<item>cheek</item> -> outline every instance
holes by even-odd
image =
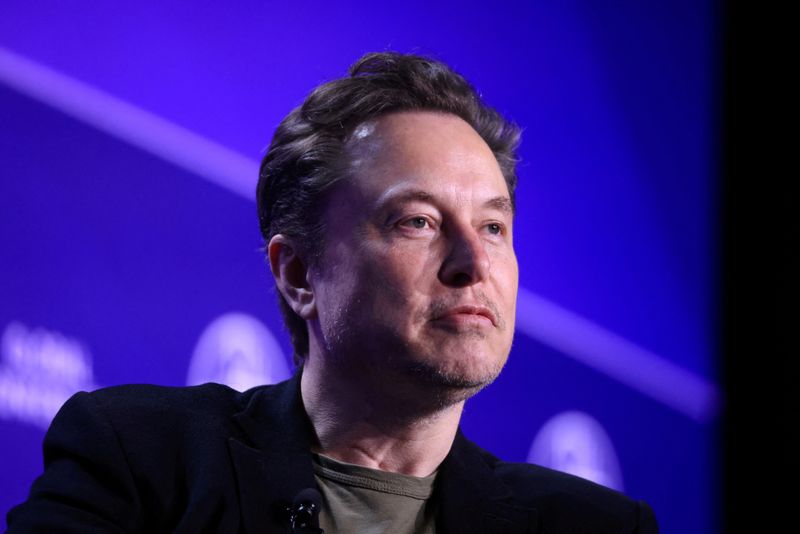
[[[383,313],[391,313],[395,311],[407,311],[406,307],[413,306],[421,295],[427,294],[432,280],[436,280],[438,266],[431,262],[425,253],[421,253],[418,248],[396,246],[385,249],[379,254],[370,255],[369,261],[365,259],[360,268],[359,276],[364,290],[369,293],[368,299],[377,301],[384,308]]]
[[[514,294],[516,294],[519,282],[519,270],[517,261],[515,256],[512,256],[509,260],[506,268],[507,280],[507,285]]]
[[[497,290],[509,307],[514,307],[518,288],[519,273],[516,259],[514,255],[509,255],[498,258],[494,266],[494,282]]]

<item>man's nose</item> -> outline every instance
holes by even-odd
[[[439,274],[441,281],[447,285],[457,287],[466,287],[483,281],[488,277],[490,270],[490,259],[487,253],[485,243],[475,229],[470,228],[451,232],[449,239],[449,248]]]

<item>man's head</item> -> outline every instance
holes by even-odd
[[[472,146],[470,154],[463,153],[465,169],[476,162],[475,152],[484,156],[479,166],[491,162],[494,168],[474,175],[478,180],[492,183],[492,198],[503,196],[507,202],[489,199],[509,215],[507,235],[510,247],[510,219],[514,203],[516,148],[519,137],[519,130],[482,103],[475,91],[465,80],[442,63],[418,56],[386,53],[366,55],[351,68],[349,76],[320,86],[281,123],[262,163],[258,191],[259,214],[262,232],[268,243],[277,235],[288,240],[303,264],[317,272],[319,283],[344,273],[343,258],[324,257],[331,244],[347,228],[331,228],[345,218],[350,218],[354,224],[352,232],[366,232],[365,220],[355,221],[353,217],[364,215],[363,196],[377,192],[351,187],[355,184],[393,189],[395,177],[384,163],[393,156],[404,157],[398,145],[414,151],[413,142],[429,134],[426,143],[446,143],[450,135],[463,140],[462,147],[441,147],[443,152]],[[309,343],[307,320],[297,313],[298,305],[287,301],[287,295],[281,290],[280,303],[296,353],[303,357],[308,353]],[[464,302],[489,309],[488,315],[513,326],[513,313],[492,311],[493,304],[481,290],[472,291],[468,299],[462,286],[458,296],[435,300],[441,311]],[[448,173],[429,175],[426,187],[445,185]],[[352,313],[344,309],[346,302],[330,302],[323,314],[334,311]],[[460,278],[473,276],[458,272],[456,285],[471,286],[476,284]],[[381,178],[375,171],[379,167],[388,173]],[[422,201],[425,191],[417,190],[417,201]],[[429,264],[435,278],[441,269]],[[516,265],[514,261],[513,286],[516,291]],[[435,256],[444,261],[445,252],[439,251]],[[436,155],[420,154],[420,161]],[[387,279],[384,284],[391,286],[395,281]],[[412,224],[424,225],[421,219]]]

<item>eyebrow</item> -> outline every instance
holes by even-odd
[[[411,189],[395,194],[391,191],[383,195],[379,202],[380,209],[392,204],[400,204],[414,201],[427,202],[432,204],[436,202],[436,197],[426,191],[419,189]],[[487,200],[483,203],[483,207],[496,210],[509,215],[513,216],[515,212],[513,203],[507,196],[498,196]]]
[[[382,207],[396,203],[404,203],[413,201],[417,201],[433,203],[435,202],[435,197],[426,191],[417,189],[410,190],[407,190],[400,193],[394,194],[390,191],[382,196],[379,201],[379,205]]]
[[[509,215],[514,215],[515,211],[514,206],[510,198],[503,196],[499,196],[488,200],[484,205],[486,207],[492,208],[505,213]]]

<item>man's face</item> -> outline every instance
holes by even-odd
[[[332,192],[324,214],[326,242],[320,262],[308,275],[315,296],[316,319],[310,322],[323,351],[362,378],[385,386],[406,383],[431,384],[465,398],[496,378],[507,358],[513,338],[518,269],[512,242],[512,208],[506,183],[491,149],[465,121],[450,114],[417,111],[390,114],[358,126],[348,145],[351,175]]]

